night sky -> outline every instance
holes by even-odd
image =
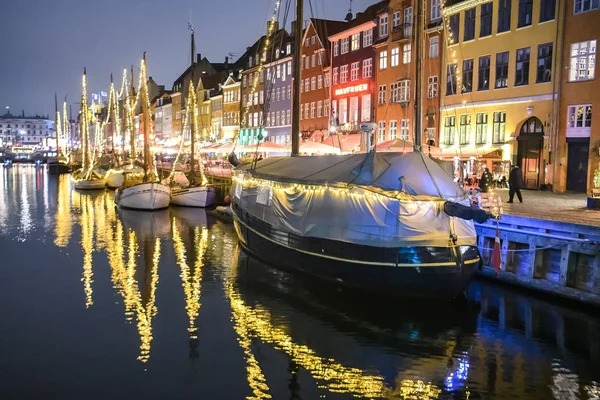
[[[23,109],[29,115],[54,113],[54,91],[62,98],[67,95],[74,112],[78,110],[81,92],[81,75],[85,65],[88,72],[89,92],[108,91],[111,71],[119,88],[123,67],[135,66],[136,79],[142,52],[147,50],[148,74],[158,83],[170,88],[173,82],[189,64],[189,33],[187,26],[190,16],[196,32],[196,50],[213,62],[222,62],[230,52],[239,57],[266,29],[266,21],[272,15],[275,0],[107,0],[100,1],[81,0],[13,0],[1,2],[0,11],[0,113],[4,113],[5,107],[10,106],[12,114],[20,114]],[[349,8],[349,0],[312,0],[315,17],[343,20]],[[362,11],[377,0],[353,0],[353,12]],[[309,6],[309,0],[305,0],[305,20],[312,16]],[[295,19],[293,4],[287,23]]]

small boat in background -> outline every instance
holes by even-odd
[[[63,153],[63,149],[60,144],[61,136],[68,134],[68,120],[62,121],[58,110],[57,100],[57,96],[55,92],[55,120],[56,130],[56,156],[52,157],[47,160],[48,169],[48,173],[52,175],[56,175],[70,172],[69,160]],[[65,113],[64,117],[66,117]]]

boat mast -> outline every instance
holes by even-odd
[[[115,157],[115,153],[114,142],[115,138],[116,120],[117,117],[114,112],[114,107],[113,110],[113,120],[111,126],[112,127],[111,132],[111,148],[113,160]],[[115,99],[114,98],[114,92],[113,75],[111,72],[110,76],[111,88],[110,86],[111,94],[108,95],[111,96],[113,102],[112,105],[114,106]],[[111,107],[111,103],[109,100],[109,107],[108,114],[110,117]]]
[[[292,147],[291,155],[296,157],[299,153],[300,137],[300,98],[301,76],[302,32],[303,34],[303,0],[296,0],[296,22],[294,35],[295,39],[294,69],[293,80],[294,78],[293,87],[292,114],[292,138],[291,143]]]
[[[133,83],[134,78],[133,67],[131,65],[130,74],[130,104],[128,104],[128,117],[130,124],[130,159],[133,167],[137,158],[136,141],[136,137],[135,120],[134,116],[135,112],[135,99]]]
[[[90,169],[89,157],[89,145],[88,141],[89,139],[88,130],[89,128],[88,123],[87,94],[86,69],[84,66],[83,82],[83,86],[81,104],[80,133],[81,131],[81,142],[83,149],[82,170],[86,172]]]
[[[142,74],[142,87],[144,98],[139,98],[142,102],[144,122],[144,167],[145,175],[144,180],[147,182],[149,166],[151,155],[150,149],[149,126],[150,122],[148,105],[147,101],[148,97],[147,89],[146,74],[146,64],[145,51],[143,55]]]
[[[194,84],[194,56],[195,50],[194,33],[194,29],[190,22],[188,26],[191,32],[191,78],[190,83],[188,87],[188,101],[192,103],[187,103],[188,107],[191,105],[195,109],[189,108],[191,116],[190,130],[191,140],[191,145],[190,149],[191,153],[190,162],[190,168],[189,181],[190,185],[194,185],[195,181],[195,177],[194,173],[195,167],[195,131],[196,121],[195,104],[192,100]]]
[[[55,129],[56,135],[55,133],[56,139],[56,153],[57,159],[60,155],[59,150],[59,133],[61,128],[60,115],[58,110],[57,99],[57,95],[55,91],[55,121],[56,119],[55,125]]]
[[[421,101],[422,97],[421,91],[422,83],[422,57],[423,47],[422,43],[423,27],[423,16],[422,10],[423,6],[422,1],[415,1],[416,34],[415,38],[416,52],[416,72],[415,93],[414,136],[414,151],[421,151],[422,145],[422,123],[423,119],[422,114],[422,105]]]

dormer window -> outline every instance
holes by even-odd
[[[286,47],[286,53],[287,55],[291,54],[291,43],[288,43]]]

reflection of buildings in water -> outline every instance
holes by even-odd
[[[235,331],[238,335],[238,341],[244,352],[245,356],[249,382],[255,397],[260,398],[270,397],[266,380],[257,362],[250,349],[251,339],[256,338],[271,345],[277,350],[284,352],[291,360],[295,364],[306,369],[318,383],[318,387],[337,393],[346,393],[357,397],[376,398],[393,398],[436,399],[441,393],[441,389],[432,383],[417,379],[405,379],[399,376],[395,388],[388,386],[385,381],[383,376],[366,372],[359,368],[345,366],[330,356],[325,357],[321,356],[313,349],[304,344],[296,343],[285,327],[274,326],[271,320],[271,311],[258,302],[256,306],[250,306],[243,300],[235,282],[237,277],[238,258],[234,256],[234,265],[229,276],[225,282],[225,290],[230,300]],[[440,364],[438,359],[435,364]]]
[[[180,232],[179,223],[177,218],[173,218],[172,225],[172,231],[175,254],[181,270],[180,276],[185,297],[187,315],[189,320],[190,358],[197,358],[198,354],[197,350],[198,344],[197,329],[195,326],[195,321],[199,313],[201,292],[202,271],[204,264],[203,258],[207,248],[208,243],[208,228],[205,226],[201,227],[197,226],[187,226],[184,222],[181,229],[184,233],[184,236]],[[186,250],[186,247],[190,248],[193,244],[193,251]]]
[[[32,226],[32,222],[30,206],[28,188],[28,170],[26,170],[26,173],[21,174],[21,179],[20,177],[19,183],[21,191],[20,196],[21,200],[20,209],[20,226],[22,233],[26,236],[31,228]]]
[[[8,200],[10,200],[5,197],[8,193],[8,184],[9,176],[8,178],[9,170],[5,167],[0,165],[0,234],[3,234],[6,228],[8,215]]]
[[[65,247],[68,245],[72,232],[71,198],[71,192],[70,176],[67,174],[58,175],[57,206],[55,217],[55,237],[54,244],[59,247]]]

